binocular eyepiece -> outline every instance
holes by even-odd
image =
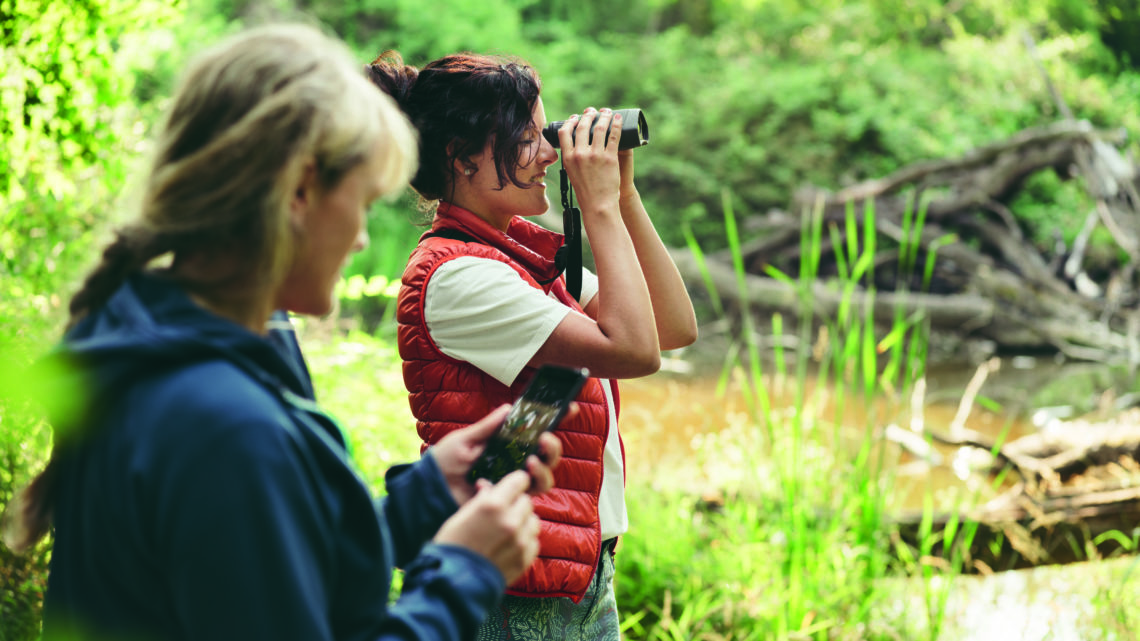
[[[619,143],[619,150],[633,149],[648,144],[649,140],[649,130],[644,114],[639,108],[613,110],[615,114],[622,114],[622,126]],[[565,121],[556,121],[550,123],[542,130],[542,134],[556,150],[560,146],[558,131],[563,125]],[[592,141],[593,130],[591,121],[590,140]]]

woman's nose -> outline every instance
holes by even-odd
[[[362,251],[369,246],[370,238],[366,229],[362,227],[355,240],[352,246],[353,253]]]
[[[541,141],[538,156],[538,161],[544,166],[548,166],[558,161],[558,152],[549,141],[546,140],[545,137],[540,136]]]

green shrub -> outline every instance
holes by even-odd
[[[351,332],[343,336],[336,330],[330,335],[327,327],[319,323],[300,321],[299,325],[306,357],[312,371],[318,401],[339,423],[350,441],[354,460],[363,477],[378,494],[383,491],[383,475],[390,465],[412,461],[419,457],[420,439],[416,431],[402,377],[401,361],[393,343],[375,338],[363,332]]]
[[[0,53],[4,60],[4,81],[0,83],[0,508],[7,506],[15,493],[42,467],[50,447],[50,432],[39,409],[26,397],[21,371],[58,336],[66,315],[66,303],[80,274],[98,258],[92,254],[110,220],[136,154],[139,135],[131,69],[138,52],[134,29],[148,30],[173,18],[178,12],[162,1],[90,0],[78,3],[55,0],[11,0],[0,3]],[[44,543],[26,556],[16,556],[0,545],[0,641],[24,641],[37,638],[50,544]]]

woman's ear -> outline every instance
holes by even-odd
[[[316,208],[318,192],[317,175],[315,162],[311,159],[304,164],[300,173],[300,177],[290,199],[290,214],[293,225],[297,227],[301,227],[309,213]]]
[[[457,181],[460,176],[472,177],[478,170],[478,164],[470,157],[458,157],[454,156],[456,145],[455,141],[448,144],[447,149],[448,157],[453,157],[454,159],[451,166],[452,179]]]

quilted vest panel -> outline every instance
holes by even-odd
[[[554,292],[559,300],[580,311],[576,303],[567,295],[561,278],[543,287],[525,267],[498,249],[485,244],[427,235],[413,252],[403,274],[401,290],[397,302],[398,344],[412,411],[425,448],[452,431],[484,418],[492,409],[518,398],[534,373],[533,367],[525,369],[511,386],[504,385],[475,366],[444,355],[429,337],[423,313],[424,294],[432,272],[447,261],[464,255],[499,260],[511,266],[530,286]],[[542,521],[540,558],[520,579],[509,587],[508,594],[536,597],[566,596],[577,602],[586,592],[600,556],[600,523],[598,505],[603,473],[602,458],[609,427],[603,382],[590,378],[577,398],[580,410],[576,417],[564,421],[555,432],[563,446],[563,459],[554,472],[555,489],[534,499],[536,512]],[[448,226],[451,218],[438,216],[433,230]]]

